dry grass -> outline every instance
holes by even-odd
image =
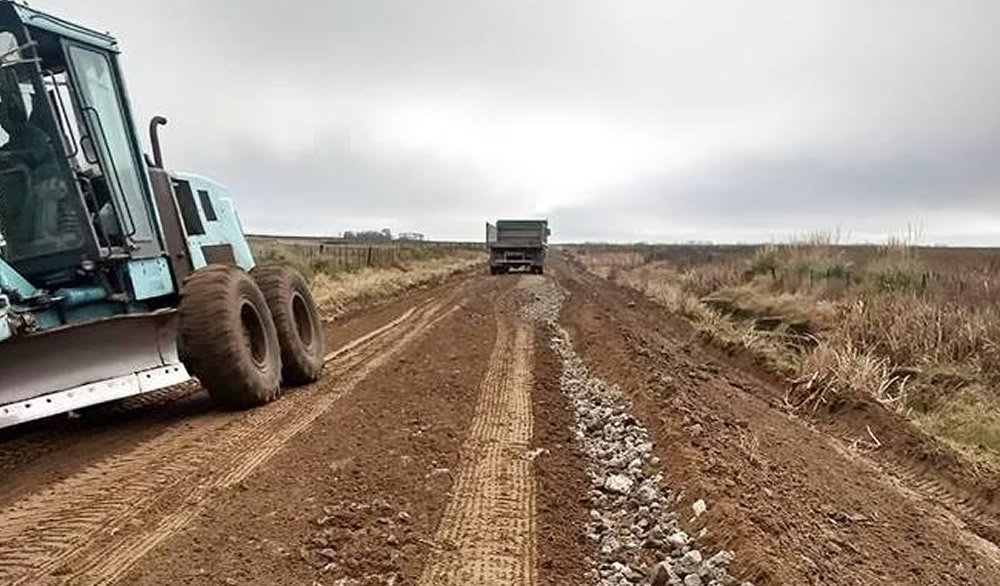
[[[781,353],[776,350],[784,343],[780,333],[763,331],[755,328],[753,319],[733,319],[724,312],[704,302],[691,289],[693,281],[670,268],[669,264],[661,261],[645,264],[635,264],[635,258],[628,255],[600,255],[590,257],[586,262],[595,262],[605,277],[622,286],[629,287],[642,292],[667,310],[691,320],[699,330],[727,344],[737,344],[760,352],[769,358],[776,369],[786,373],[788,368]]]
[[[841,306],[838,328],[845,338],[888,359],[895,365],[919,369],[948,364],[965,364],[992,380],[1000,380],[1000,315],[995,307],[985,308],[969,307],[906,294],[887,293],[879,295],[866,295]]]
[[[641,252],[633,250],[627,250],[607,252],[590,252],[586,250],[582,250],[577,253],[578,259],[586,265],[589,270],[603,278],[613,278],[623,270],[645,265],[649,262],[649,258]]]
[[[388,297],[408,289],[437,281],[485,262],[485,251],[461,245],[445,245],[438,243],[375,246],[314,243],[289,243],[277,238],[258,237],[254,241],[254,252],[260,263],[274,262],[286,264],[298,270],[310,283],[315,298],[322,312],[328,317],[339,315],[352,305]]]
[[[484,253],[465,250],[454,250],[445,255],[422,260],[418,260],[388,268],[366,268],[355,271],[331,273],[321,272],[315,275],[311,283],[313,293],[320,308],[326,315],[338,315],[353,303],[362,302],[388,297],[414,287],[436,282],[446,277],[471,268],[484,262]]]
[[[348,271],[355,271],[367,268],[383,268],[405,267],[414,262],[449,256],[458,250],[476,250],[464,244],[458,243],[448,245],[440,243],[410,243],[358,244],[326,243],[321,241],[289,242],[276,237],[251,237],[250,242],[255,259],[263,263],[283,263],[294,267],[309,280],[322,273],[330,275]]]
[[[896,374],[888,359],[858,348],[848,341],[844,344],[822,342],[811,351],[804,354],[800,366],[800,376],[794,380],[789,394],[788,405],[794,412],[806,408],[816,411],[833,397],[843,394],[859,393],[863,396],[870,397],[883,405],[901,412],[905,407],[907,376]]]
[[[702,330],[727,343],[739,343],[792,373],[789,397],[790,409],[815,410],[841,396],[868,398],[908,416],[932,434],[967,448],[1000,452],[1000,398],[993,390],[1000,381],[1000,271],[1000,254],[975,250],[917,249],[914,231],[876,247],[844,247],[840,232],[817,233],[785,244],[723,249],[642,246],[636,251],[603,247],[598,251],[577,251],[577,258],[596,273],[645,293],[672,312],[684,316]]]
[[[913,413],[913,421],[927,433],[942,438],[955,447],[978,456],[984,452],[993,454],[1000,453],[1000,401],[987,389],[973,387],[964,388],[949,396],[947,400],[933,410]]]
[[[654,299],[670,311],[698,321],[711,318],[712,310],[701,302],[684,288],[680,276],[659,263],[631,267],[627,265],[609,264],[603,265],[610,268],[605,271],[606,277],[621,285],[635,289]]]

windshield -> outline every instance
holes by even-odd
[[[146,196],[144,182],[144,172],[133,150],[132,137],[119,98],[120,90],[113,74],[111,62],[106,54],[82,46],[72,45],[68,49],[73,69],[77,77],[83,112],[97,135],[96,146],[105,163],[105,170],[109,178],[108,185],[110,192],[116,195],[121,203],[126,228],[134,242],[150,242],[153,238],[153,228],[150,214],[146,209]]]
[[[7,259],[12,261],[80,248],[83,244],[82,224],[77,216],[79,207],[74,198],[75,191],[63,173],[61,134],[49,121],[47,96],[37,91],[33,80],[37,75],[37,67],[29,55],[32,51],[19,49],[18,41],[12,32],[0,31],[0,231],[5,245]]]

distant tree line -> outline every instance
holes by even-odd
[[[342,235],[342,239],[346,241],[366,243],[381,243],[392,242],[393,240],[412,241],[421,241],[425,240],[424,234],[413,232],[406,232],[394,237],[392,232],[388,227],[381,230],[345,231]]]

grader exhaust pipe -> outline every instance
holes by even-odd
[[[164,169],[161,147],[158,134],[158,127],[168,124],[168,120],[162,116],[154,116],[150,122],[149,127],[149,132],[150,142],[153,153],[153,165],[157,168]]]

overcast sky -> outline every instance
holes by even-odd
[[[346,229],[416,230],[437,238],[481,238],[486,218],[548,216],[560,241],[765,241],[837,226],[857,240],[878,239],[916,224],[926,243],[1000,244],[1000,2],[993,0],[660,1],[598,0],[290,0],[35,0],[31,5],[117,35],[124,51],[123,64],[141,126],[155,113],[171,118],[163,136],[168,167],[210,175],[231,187],[248,231],[335,235]]]

